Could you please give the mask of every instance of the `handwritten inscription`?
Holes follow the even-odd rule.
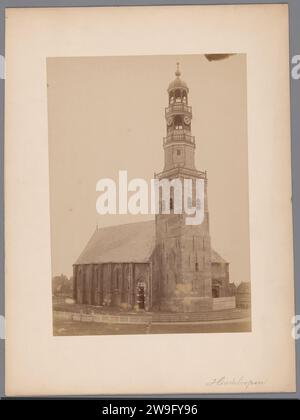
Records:
[[[206,383],[207,386],[218,386],[222,387],[231,386],[235,386],[244,387],[245,389],[249,389],[250,387],[261,386],[265,384],[265,381],[261,380],[256,380],[243,377],[245,376],[237,377],[233,377],[231,378],[224,376],[218,378],[214,378]]]

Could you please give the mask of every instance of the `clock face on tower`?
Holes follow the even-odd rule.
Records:
[[[184,123],[187,125],[189,125],[191,121],[189,117],[187,116],[185,116],[184,119]]]

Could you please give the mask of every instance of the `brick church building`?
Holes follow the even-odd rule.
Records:
[[[90,240],[73,266],[74,290],[74,298],[77,303],[101,306],[109,306],[123,310],[136,310],[174,312],[193,312],[232,308],[236,307],[232,284],[229,281],[229,263],[212,249],[209,228],[209,216],[207,200],[207,173],[196,169],[195,164],[195,140],[191,131],[192,109],[188,102],[189,87],[181,78],[181,74],[177,66],[175,78],[168,86],[168,106],[165,110],[166,128],[166,136],[163,141],[164,155],[164,167],[162,172],[155,175],[158,180],[188,179],[204,181],[204,221],[198,225],[186,225],[185,220],[186,214],[175,214],[173,207],[172,194],[170,200],[170,214],[158,213],[153,221],[133,223],[96,229]],[[160,209],[166,205],[160,196]]]

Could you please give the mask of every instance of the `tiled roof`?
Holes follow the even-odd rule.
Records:
[[[227,261],[220,256],[214,249],[211,249],[211,262],[214,263],[227,263]]]
[[[108,262],[148,262],[154,249],[155,243],[155,222],[151,220],[152,221],[124,224],[100,228],[95,231],[82,253],[77,260],[75,264],[103,263]]]
[[[237,293],[242,294],[250,294],[251,290],[251,286],[250,282],[242,282],[242,284],[241,282],[237,288]]]

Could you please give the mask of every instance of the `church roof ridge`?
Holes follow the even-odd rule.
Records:
[[[150,220],[100,227],[92,235],[84,249],[76,261],[75,265],[81,264],[124,263],[137,262],[142,263],[149,262],[155,247],[155,220]],[[213,249],[211,249],[211,259],[212,263],[228,263]]]

